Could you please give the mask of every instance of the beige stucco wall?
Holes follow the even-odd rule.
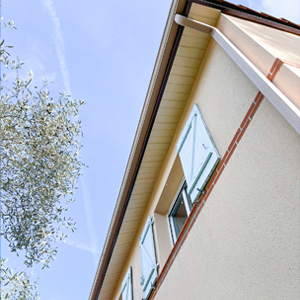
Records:
[[[255,117],[208,200],[158,292],[156,299],[298,299],[300,273],[299,240],[300,216],[299,212],[300,178],[300,141],[297,135],[265,99]],[[161,271],[172,248],[166,215],[173,198],[164,196],[175,194],[181,176],[177,176],[181,171],[173,166],[178,159],[176,151],[176,143],[194,102],[198,104],[215,143],[222,158],[258,91],[231,60],[215,42],[211,40],[192,89],[185,109],[161,171],[139,230],[126,263],[113,299],[118,299],[123,278],[129,266],[132,266],[134,299],[142,299],[142,289],[139,283],[141,274],[140,256],[138,238],[141,234],[148,215],[155,220],[154,231],[157,258]],[[271,56],[266,55],[267,59],[260,67],[266,74],[273,62]],[[265,48],[260,51],[265,54]]]
[[[253,120],[205,205],[158,292],[156,299],[273,299],[299,299],[300,295],[300,187],[300,138],[289,126],[266,100],[264,100]]]

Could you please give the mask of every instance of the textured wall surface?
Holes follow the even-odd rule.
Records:
[[[253,120],[211,194],[169,271],[155,299],[291,299],[300,299],[300,187],[300,138],[281,117],[268,102],[264,99]]]

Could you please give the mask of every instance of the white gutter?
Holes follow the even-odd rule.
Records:
[[[300,136],[300,110],[266,77],[256,67],[242,52],[229,41],[227,37],[214,27],[198,21],[176,14],[175,17],[175,22],[182,26],[189,27],[208,34],[214,38],[214,39],[223,49],[250,80],[268,100],[282,116],[293,128]]]

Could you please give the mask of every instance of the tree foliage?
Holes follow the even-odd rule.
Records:
[[[2,285],[0,293],[0,299],[5,300],[35,300],[39,299],[39,295],[37,291],[38,279],[32,282],[31,277],[22,271],[20,272],[14,271],[6,267],[5,266],[5,262],[3,258],[0,261],[1,281]]]
[[[66,236],[63,228],[75,229],[75,222],[70,218],[66,218],[67,204],[73,201],[72,197],[83,164],[80,158],[81,145],[80,140],[82,136],[81,123],[77,119],[78,109],[84,101],[72,99],[70,95],[61,92],[58,98],[54,99],[47,88],[49,83],[45,80],[41,88],[34,84],[32,71],[25,79],[20,78],[19,71],[23,63],[18,59],[10,59],[9,48],[2,39],[0,43],[1,51],[0,64],[8,73],[7,79],[5,73],[1,73],[0,120],[0,185],[1,207],[0,211],[1,227],[1,236],[7,240],[11,251],[23,255],[25,266],[30,267],[37,263],[42,263],[42,267],[48,267],[50,262],[55,256],[57,252],[56,241],[63,240]],[[4,262],[1,262],[1,282],[10,278],[16,279],[29,280],[23,273],[15,276],[3,276]],[[36,285],[14,283],[9,285],[13,291],[18,285],[21,290],[25,285],[32,288]],[[4,26],[14,27],[14,23],[10,22]],[[19,297],[10,299],[32,299]],[[14,79],[10,79],[14,75]]]

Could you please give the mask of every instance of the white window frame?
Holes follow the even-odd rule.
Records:
[[[143,290],[143,300],[148,299],[152,291],[155,287],[156,281],[158,277],[158,269],[159,265],[157,262],[156,249],[154,239],[153,222],[150,216],[148,216],[147,220],[142,233],[141,237],[139,237],[139,241],[141,260],[141,268],[142,274],[141,279],[141,283]],[[149,248],[145,248],[144,242],[147,238],[149,243],[150,242]],[[143,261],[148,263],[144,266]],[[150,273],[149,272],[149,267],[151,268]]]
[[[190,214],[193,204],[187,193],[186,189],[187,187],[186,183],[185,178],[183,178],[176,193],[169,210],[168,214],[168,218],[170,227],[170,231],[172,239],[173,245],[175,244],[180,233],[179,231],[177,236],[177,231],[175,227],[174,218],[174,211],[178,205],[179,199],[180,199],[180,195],[182,195],[184,206],[188,217]]]
[[[121,288],[121,292],[120,299],[125,300],[132,300],[133,298],[132,278],[132,267],[130,266],[123,280]]]
[[[186,179],[187,187],[187,191],[193,203],[198,200],[200,195],[203,191],[208,181],[220,160],[220,156],[199,109],[198,105],[194,104],[179,138],[177,142],[177,151],[179,155],[182,167]]]

